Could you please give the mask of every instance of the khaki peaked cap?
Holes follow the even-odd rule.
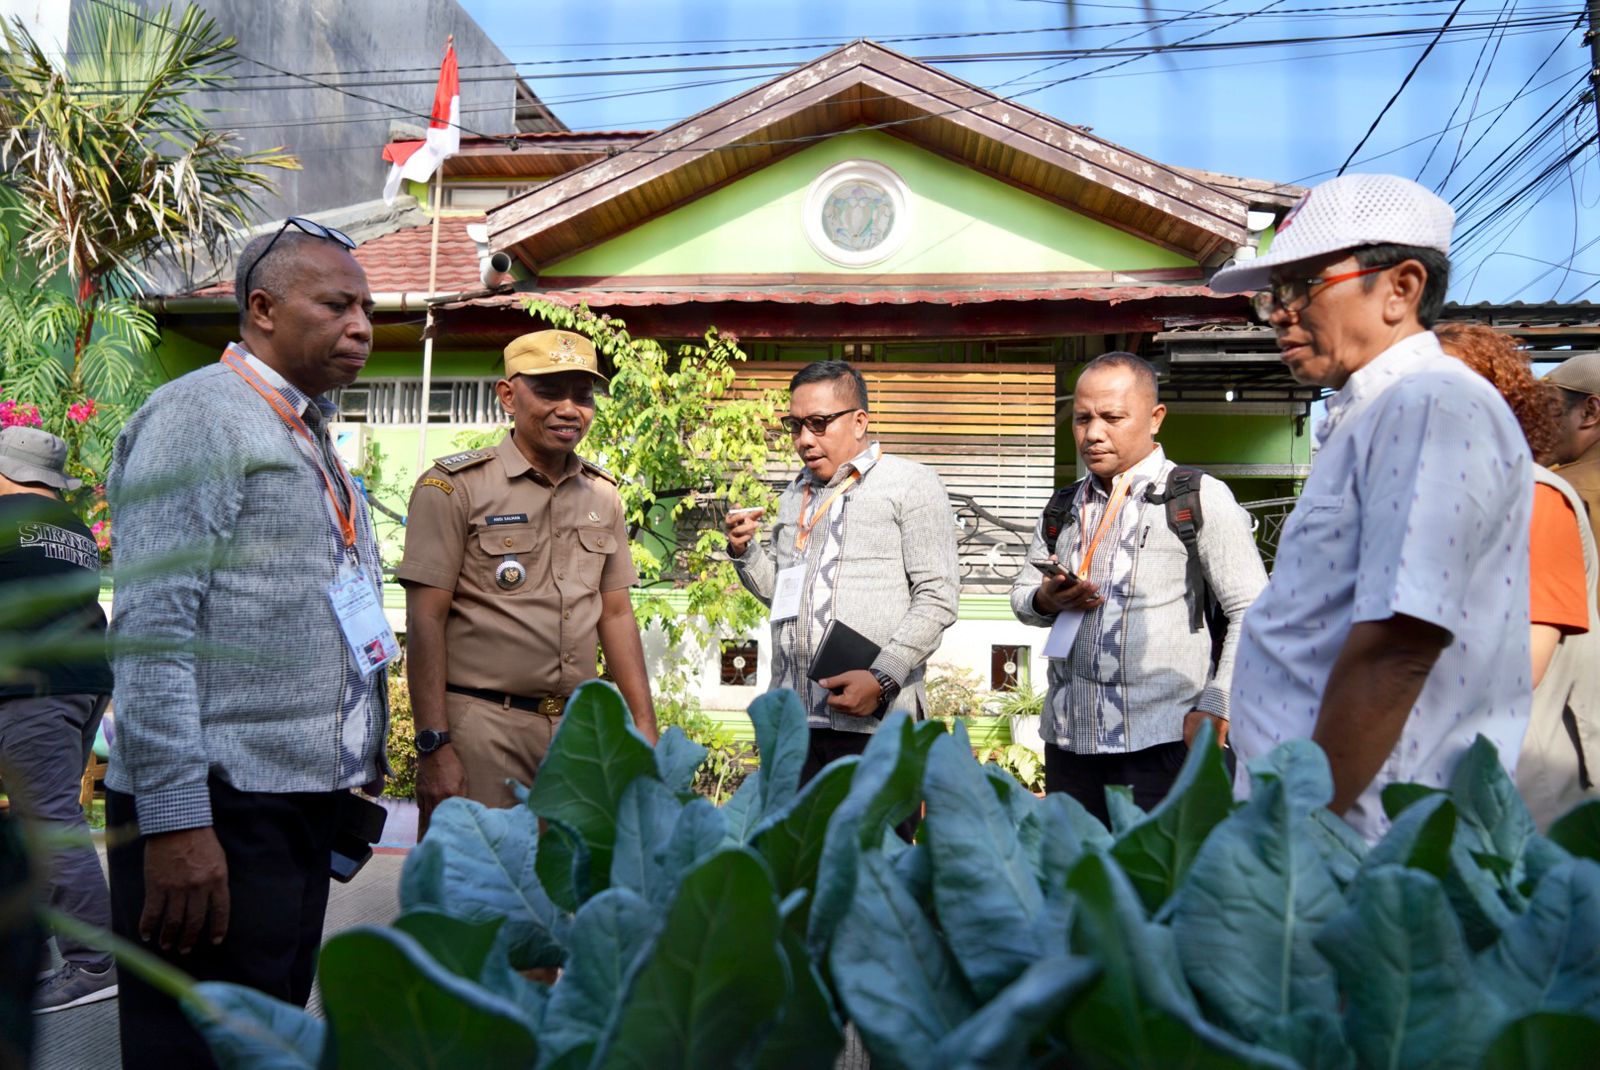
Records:
[[[551,329],[523,335],[513,340],[504,350],[504,367],[507,380],[518,374],[534,376],[575,371],[587,372],[604,382],[608,380],[599,370],[595,348],[590,340],[573,332]]]

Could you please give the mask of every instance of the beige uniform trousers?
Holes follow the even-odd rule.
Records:
[[[508,707],[482,699],[449,691],[445,692],[445,711],[453,749],[465,769],[466,784],[465,797],[493,808],[516,806],[517,801],[508,780],[530,787],[546,755],[561,718]]]

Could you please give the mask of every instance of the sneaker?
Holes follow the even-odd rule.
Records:
[[[114,964],[108,964],[98,972],[71,962],[65,962],[36,989],[33,1009],[34,1014],[49,1013],[85,1005],[115,997],[118,991],[117,969]]]

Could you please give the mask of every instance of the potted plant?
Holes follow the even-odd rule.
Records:
[[[995,708],[998,713],[1008,718],[1012,742],[1042,754],[1044,747],[1040,731],[1040,723],[1045,697],[1045,692],[1033,690],[1025,684],[1016,690],[999,693]]]

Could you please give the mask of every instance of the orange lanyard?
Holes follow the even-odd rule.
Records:
[[[1130,473],[1123,473],[1116,478],[1104,512],[1092,538],[1086,550],[1082,550],[1084,527],[1080,516],[1079,532],[1080,562],[1077,571],[1079,576],[1085,579],[1089,578],[1094,554],[1102,537],[1107,531],[1115,526],[1115,522],[1127,500],[1129,487],[1132,481]]]
[[[828,498],[817,507],[809,522],[805,518],[806,507],[812,497],[812,487],[810,483],[806,484],[800,509],[794,549],[797,554],[804,552],[812,530],[818,521],[829,512],[851,485],[860,479],[860,471],[852,471],[850,475],[840,484]]]
[[[240,357],[232,345],[223,353],[222,362],[239,375],[267,402],[291,431],[300,435],[312,450],[312,457],[323,480],[328,498],[347,550],[353,549],[356,544],[356,530],[354,520],[356,492],[348,473],[339,465],[339,475],[343,482],[351,507],[349,513],[343,508],[324,464],[320,458],[320,448],[309,428],[278,391],[268,383]]]

